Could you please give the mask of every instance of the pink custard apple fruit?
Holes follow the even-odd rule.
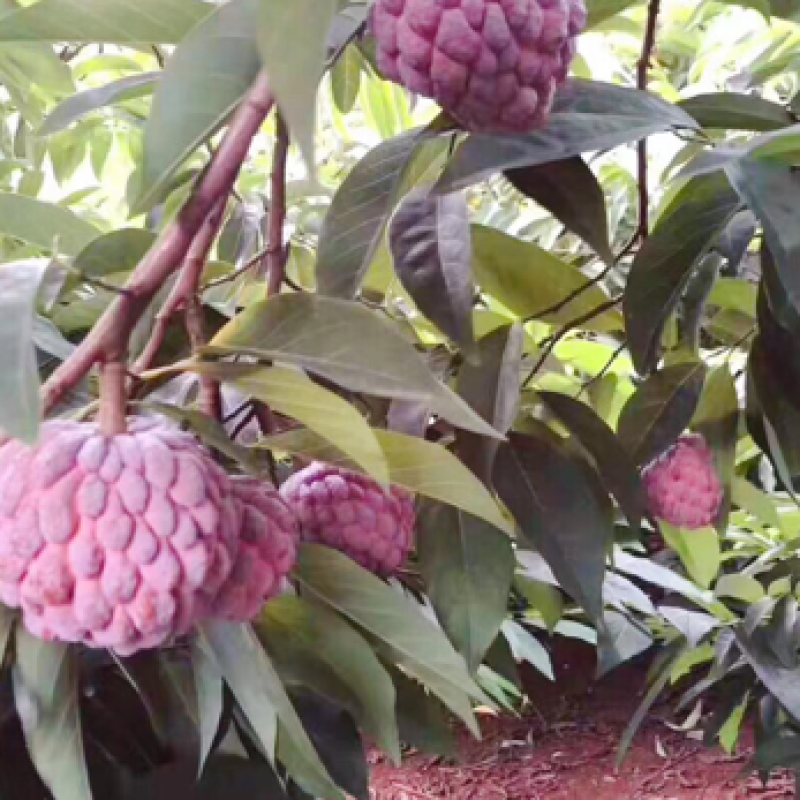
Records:
[[[319,463],[314,464],[294,474],[281,486],[281,494],[298,517],[303,541],[322,544],[342,552],[373,573],[383,576],[391,576],[403,564],[412,546],[415,514],[411,495],[403,489],[394,486],[385,488],[369,477],[343,469]]]
[[[650,514],[673,525],[689,529],[696,529],[710,525],[716,519],[723,497],[723,490],[713,464],[713,455],[704,438],[699,435],[684,435],[669,450],[646,469],[643,478]]]
[[[265,602],[279,593],[294,564],[299,533],[297,521],[291,509],[272,485],[254,478],[238,477],[231,480],[235,496],[241,504],[241,524],[237,554],[231,574],[215,598],[212,609],[213,617],[237,621],[249,621],[256,616]]]
[[[370,12],[370,27],[375,37],[377,62],[384,76],[414,92],[434,99],[467,130],[488,133],[524,133],[544,124],[551,106],[556,87],[565,80],[577,47],[576,40],[586,23],[587,15],[583,0],[377,0]]]
[[[0,462],[0,602],[21,610],[24,625],[37,637],[112,649],[122,656],[158,646],[190,630],[196,622],[208,616],[216,595],[230,575],[236,559],[242,509],[232,491],[230,480],[190,435],[150,419],[131,419],[128,433],[111,437],[101,434],[96,424],[57,420],[44,423],[38,446],[32,448],[14,440],[4,445]]]

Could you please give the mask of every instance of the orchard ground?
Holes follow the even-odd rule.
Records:
[[[641,697],[647,666],[646,662],[619,668],[598,684],[592,680],[594,653],[588,647],[560,640],[552,656],[557,675],[556,687],[531,672],[522,676],[532,699],[531,706],[520,718],[482,716],[483,741],[477,742],[466,734],[459,737],[459,759],[448,760],[412,753],[398,769],[377,754],[373,757],[371,800],[646,800],[772,800],[795,797],[794,776],[777,772],[765,787],[748,769],[752,736],[749,726],[734,754],[729,756],[720,748],[705,748],[702,743],[666,724],[682,722],[673,716],[674,699],[667,695],[650,712],[620,770],[614,768],[619,740]]]

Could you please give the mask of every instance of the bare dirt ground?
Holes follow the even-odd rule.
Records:
[[[522,719],[483,717],[483,741],[475,742],[466,734],[460,737],[460,757],[456,763],[413,753],[399,769],[376,756],[371,791],[373,800],[547,800],[772,800],[795,797],[793,776],[777,774],[766,787],[748,773],[749,733],[740,749],[730,758],[721,749],[709,749],[664,724],[671,717],[669,704],[658,704],[649,715],[619,773],[615,768],[615,755],[620,736],[637,705],[644,679],[643,666],[621,668],[597,685],[590,680],[592,668],[584,654],[569,645],[554,654],[558,678],[556,686],[531,675],[525,676],[526,686],[535,703]]]

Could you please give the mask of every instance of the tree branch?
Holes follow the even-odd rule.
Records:
[[[274,150],[271,183],[271,192],[268,225],[266,262],[268,277],[267,295],[270,297],[279,294],[283,283],[287,257],[284,239],[284,231],[286,215],[286,196],[287,164],[289,144],[289,132],[282,117],[278,112],[276,122],[277,136]]]
[[[130,335],[136,323],[162,285],[182,264],[197,233],[217,202],[230,193],[253,140],[274,102],[265,73],[261,73],[235,114],[215,156],[181,212],[137,267],[124,288],[126,292],[118,296],[80,345],[42,387],[42,404],[45,413],[59,403],[64,397],[97,362],[124,361]]]

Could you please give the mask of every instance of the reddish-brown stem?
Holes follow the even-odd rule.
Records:
[[[235,114],[215,155],[190,198],[177,217],[137,267],[125,287],[125,292],[117,297],[86,338],[45,384],[42,390],[42,401],[45,412],[52,410],[97,362],[124,361],[131,331],[157,292],[183,262],[200,228],[217,202],[230,193],[253,139],[274,103],[266,75],[261,73]]]
[[[276,122],[276,141],[273,156],[273,163],[271,181],[271,192],[268,225],[266,262],[268,278],[267,295],[272,296],[279,294],[284,281],[286,258],[284,231],[286,215],[286,177],[289,143],[289,133],[282,116],[277,113]]]
[[[126,421],[127,401],[126,383],[127,371],[123,362],[116,361],[102,363],[100,375],[100,395],[99,426],[102,433],[106,436],[113,436],[124,434],[127,429]]]
[[[195,293],[186,299],[185,310],[185,324],[193,350],[197,351],[205,345],[207,341],[205,332],[202,305],[199,296]],[[219,382],[208,376],[202,375],[198,377],[200,389],[198,400],[199,409],[216,421],[221,421],[223,416],[223,408],[221,390]]]
[[[647,89],[649,81],[649,72],[654,48],[656,41],[658,18],[660,11],[660,0],[650,0],[645,32],[640,59],[637,68],[637,87],[643,91]],[[639,206],[639,220],[637,238],[641,240],[646,239],[649,234],[649,197],[648,154],[647,138],[640,140],[638,147],[638,184]]]

